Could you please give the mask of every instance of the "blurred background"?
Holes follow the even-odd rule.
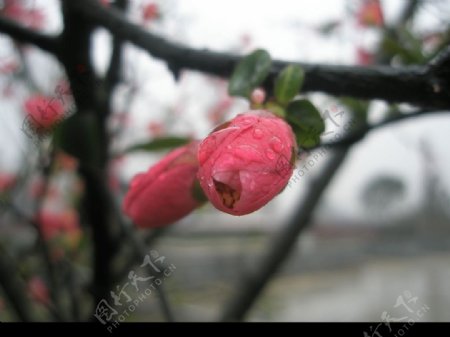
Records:
[[[410,119],[374,130],[351,148],[345,162],[333,178],[315,210],[308,229],[301,234],[290,257],[259,298],[247,317],[251,321],[447,321],[450,317],[450,234],[450,157],[448,153],[450,119],[445,113]],[[257,48],[265,48],[274,59],[315,63],[355,65],[388,64],[397,66],[426,63],[449,42],[450,0],[420,0],[368,1],[364,0],[284,1],[131,0],[127,15],[129,20],[152,32],[186,45],[243,55]],[[52,258],[73,264],[76,276],[68,274],[67,279],[82,285],[90,276],[88,234],[76,209],[84,187],[77,173],[76,159],[59,152],[48,186],[44,187],[42,173],[36,171],[49,144],[48,140],[38,141],[24,131],[24,101],[36,92],[55,98],[68,84],[63,69],[53,57],[30,45],[18,45],[6,35],[0,34],[0,254],[15,262],[39,320],[49,320],[49,285],[42,264],[35,259],[36,233],[19,215],[34,218],[37,203],[42,204],[41,217],[49,228],[58,228],[58,235],[49,234]],[[148,245],[177,268],[163,284],[178,321],[215,321],[236,287],[257,267],[274,234],[282,228],[305,197],[329,159],[331,149],[323,148],[299,159],[292,178],[284,191],[264,208],[248,216],[236,217],[220,212],[208,204],[167,229]],[[119,204],[132,177],[155,163],[165,152],[125,152],[130,146],[168,135],[197,138],[205,137],[214,126],[250,108],[246,100],[228,97],[225,80],[184,69],[176,81],[167,65],[131,44],[125,44],[123,80],[115,89],[113,111],[107,123],[112,141],[108,181]],[[331,113],[323,140],[340,138],[352,123],[353,110],[365,111],[369,124],[381,121],[395,109],[412,110],[407,104],[389,105],[381,101],[352,101],[316,93],[308,95],[322,113]],[[21,22],[25,26],[51,34],[61,32],[62,24],[59,1],[43,0],[14,1],[21,10],[11,10],[6,0],[0,2],[0,14]],[[112,36],[105,30],[98,28],[92,42],[91,56],[97,75],[105,74],[111,55]],[[151,295],[128,317],[126,321],[158,321],[164,319],[159,309],[158,295]],[[0,322],[17,320],[9,303],[0,289]],[[64,102],[66,111],[74,110],[69,93]],[[151,230],[139,232],[143,236],[152,235]],[[405,15],[413,4],[413,12]],[[420,307],[424,315],[416,315]]]

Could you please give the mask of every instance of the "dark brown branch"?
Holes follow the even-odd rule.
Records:
[[[404,6],[405,6],[401,15],[398,23],[397,26],[405,25],[408,21],[412,21],[413,20],[418,8],[420,5],[422,1],[420,0],[411,0],[407,2]]]
[[[111,92],[119,81],[120,77],[122,61],[122,53],[124,42],[121,38],[114,36],[113,39],[113,48],[109,66],[108,71],[106,75],[106,82],[108,86],[108,91]],[[126,12],[128,5],[128,0],[119,0],[113,5],[122,12]]]
[[[117,231],[117,225],[113,217],[113,208],[108,199],[107,178],[108,140],[104,118],[107,114],[108,107],[104,87],[95,76],[90,56],[92,33],[95,27],[73,10],[72,6],[76,1],[63,1],[64,29],[62,33],[62,39],[67,42],[59,55],[68,76],[77,108],[77,114],[83,114],[92,115],[97,122],[95,142],[89,146],[96,146],[100,153],[95,163],[80,162],[79,172],[83,178],[86,188],[83,200],[83,204],[87,220],[92,229],[93,251],[93,272],[92,289],[94,293],[94,308],[102,299],[107,298],[113,286],[111,261],[116,253]],[[75,139],[81,135],[74,134]]]
[[[357,66],[323,65],[299,63],[304,68],[306,76],[302,92],[317,91],[339,96],[348,96],[365,99],[380,99],[392,102],[404,102],[413,104],[423,107],[450,107],[450,96],[445,93],[448,89],[447,87],[437,91],[428,66],[411,66],[398,68],[386,66],[363,67]],[[129,41],[146,50],[155,57],[165,60],[170,69],[191,69],[228,78],[240,56],[229,54],[197,49],[170,42],[145,30],[138,26],[129,22],[118,10],[105,8],[96,1],[86,0],[75,1],[73,5],[84,17],[89,19],[95,24],[103,26],[112,32],[115,36]],[[266,85],[269,90],[274,77],[287,62],[275,61],[271,75]]]
[[[336,151],[328,161],[321,174],[318,178],[310,183],[310,189],[306,195],[306,199],[300,204],[290,222],[273,238],[266,254],[262,257],[254,275],[249,275],[245,280],[238,288],[231,301],[226,308],[222,318],[223,321],[238,321],[243,319],[245,315],[252,306],[267,284],[279,269],[294,246],[300,233],[309,225],[312,214],[322,195],[335,173],[336,173],[346,157],[348,148],[336,149]]]
[[[4,17],[0,17],[0,32],[8,35],[12,38],[18,41],[25,43],[29,43],[34,45],[44,50],[53,54],[57,54],[59,41],[58,37],[51,36],[39,33],[32,30],[24,27],[17,23],[9,19]]]

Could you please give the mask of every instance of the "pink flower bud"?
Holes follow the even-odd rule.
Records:
[[[50,240],[60,235],[73,235],[77,236],[80,232],[80,228],[78,214],[73,210],[69,210],[56,212],[44,210],[39,213],[37,220],[39,224],[44,237],[46,240]]]
[[[258,89],[254,89],[251,94],[251,102],[255,104],[260,104],[264,103],[266,96],[265,90],[261,88],[256,88]]]
[[[34,276],[29,280],[28,285],[28,289],[29,293],[33,300],[34,300],[42,304],[47,305],[50,303],[50,299],[49,292],[48,288],[44,281],[39,277],[38,276]]]
[[[283,120],[264,110],[255,110],[239,115],[229,122],[216,129],[200,144],[198,154],[200,167],[198,174],[200,184],[207,197],[216,208],[232,215],[244,215],[258,210],[281,192],[288,182],[293,170],[292,160],[297,148],[294,135],[290,126]]]
[[[0,195],[4,192],[8,191],[11,188],[16,184],[17,178],[15,174],[6,173],[0,172]]]
[[[359,25],[364,27],[369,26],[383,26],[384,22],[384,18],[382,8],[379,0],[364,0],[362,4],[357,13],[357,17]]]
[[[36,133],[43,134],[48,132],[63,118],[64,112],[64,107],[58,100],[44,96],[40,95],[35,95],[25,100],[25,110],[30,123]]]
[[[157,227],[168,225],[182,218],[202,204],[194,198],[193,189],[198,168],[197,153],[199,141],[194,141],[171,152],[145,173],[138,174],[133,179],[124,200],[124,211],[134,222],[137,226],[142,228]]]
[[[150,21],[159,17],[159,9],[156,3],[149,3],[144,6],[142,12],[143,21],[146,22]]]

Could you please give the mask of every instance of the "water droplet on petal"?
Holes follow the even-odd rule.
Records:
[[[275,152],[279,153],[283,150],[284,146],[280,139],[277,137],[273,137],[270,141],[270,146]]]
[[[243,126],[246,125],[252,124],[254,122],[254,118],[250,117],[244,117],[239,120],[239,124]]]
[[[255,128],[253,132],[253,137],[256,139],[261,139],[263,136],[264,135],[262,130],[257,128]]]
[[[267,158],[271,160],[275,159],[276,155],[272,150],[268,149],[265,152]]]

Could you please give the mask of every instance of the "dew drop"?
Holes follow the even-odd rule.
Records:
[[[263,131],[261,129],[255,128],[253,132],[253,137],[256,139],[261,139],[263,136]]]
[[[277,137],[273,137],[270,141],[270,146],[275,152],[279,153],[283,150],[284,146],[280,139]]]
[[[275,159],[276,155],[275,154],[272,150],[268,149],[265,152],[267,158],[271,160]]]

